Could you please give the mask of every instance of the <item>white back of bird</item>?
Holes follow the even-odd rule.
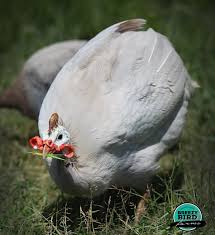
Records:
[[[55,78],[57,74],[63,66],[87,41],[81,40],[71,40],[69,41],[65,41],[56,43],[46,47],[39,50],[30,57],[25,64],[22,71],[21,76],[21,82],[23,87],[23,91],[27,100],[29,108],[31,109],[33,116],[38,117],[42,102],[51,84]]]
[[[56,77],[47,94],[42,105],[39,118],[39,129],[41,137],[48,128],[48,120],[52,113],[57,112],[62,119],[71,136],[71,143],[75,143],[78,162],[66,168],[63,163],[55,159],[47,159],[49,171],[54,180],[63,191],[74,194],[85,195],[97,195],[113,184],[124,186],[130,186],[141,190],[145,188],[147,182],[158,167],[158,161],[163,152],[177,142],[183,128],[188,102],[193,85],[181,59],[167,38],[151,29],[144,31],[139,31],[146,22],[141,19],[135,19],[116,24],[104,30],[91,40],[67,63]]]

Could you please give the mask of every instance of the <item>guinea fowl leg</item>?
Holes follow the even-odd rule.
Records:
[[[146,211],[146,204],[147,204],[150,197],[150,189],[147,185],[147,188],[145,192],[141,198],[137,206],[137,207],[135,215],[135,219],[134,220],[135,224],[138,224],[139,223],[141,218]]]

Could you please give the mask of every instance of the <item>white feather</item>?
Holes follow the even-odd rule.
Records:
[[[152,50],[150,56],[148,60],[149,63],[153,55],[157,42],[157,35],[154,40],[154,42]]]

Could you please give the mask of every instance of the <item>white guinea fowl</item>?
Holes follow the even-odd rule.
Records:
[[[31,118],[38,119],[38,117],[42,102],[50,86],[57,74],[63,66],[87,41],[81,40],[72,40],[56,43],[41,49],[33,54],[25,63],[21,72],[19,76],[15,81],[0,97],[0,107],[13,108],[19,109],[23,113]]]
[[[81,196],[91,196],[98,195],[112,185],[133,187],[139,190],[143,190],[158,166],[158,160],[165,151],[177,142],[183,127],[189,98],[195,84],[190,78],[181,59],[167,38],[150,28],[145,31],[139,31],[146,22],[141,19],[134,19],[116,24],[104,30],[86,44],[62,69],[52,84],[42,104],[39,119],[39,132],[43,139],[49,138],[57,145],[60,138],[60,144],[75,144],[76,156],[68,167],[60,160],[46,158],[49,171],[51,176],[59,187],[65,192]],[[56,112],[63,122],[56,125],[51,132],[47,134],[49,127],[49,117]]]

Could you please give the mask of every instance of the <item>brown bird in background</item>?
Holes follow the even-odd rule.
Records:
[[[51,45],[43,48],[36,52],[27,60],[22,69],[17,79],[13,83],[0,97],[0,107],[5,108],[14,108],[19,110],[25,115],[34,119],[38,119],[40,108],[43,100],[50,86],[55,78],[57,74],[66,62],[77,53],[76,52],[87,42],[83,40],[72,40],[56,43]]]

